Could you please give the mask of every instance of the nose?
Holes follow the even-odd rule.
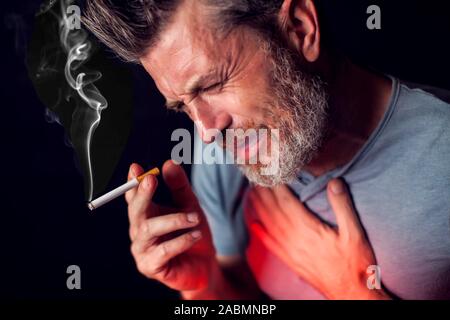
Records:
[[[210,143],[217,139],[217,135],[222,134],[232,123],[232,117],[229,113],[222,109],[215,108],[206,104],[197,103],[190,109],[191,117],[195,124],[198,132],[203,142]]]

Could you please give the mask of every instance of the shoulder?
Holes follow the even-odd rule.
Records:
[[[436,88],[428,87],[416,87],[412,85],[402,84],[399,102],[406,111],[404,115],[407,120],[410,120],[405,123],[415,130],[416,134],[411,135],[416,142],[423,146],[423,150],[429,152],[429,156],[433,160],[445,162],[445,167],[450,168],[447,164],[450,156],[450,104],[442,99],[450,97],[450,92]]]
[[[419,87],[399,82],[393,111],[390,119],[371,151],[370,156],[364,164],[372,168],[376,167],[375,172],[384,178],[387,185],[396,186],[399,193],[405,192],[409,195],[418,194],[422,200],[430,199],[429,205],[434,201],[449,210],[448,197],[450,197],[450,104],[433,94],[436,90],[430,87],[426,91]]]
[[[379,186],[391,191],[387,196],[397,197],[403,199],[421,198],[422,200],[431,199],[426,204],[431,205],[433,201],[448,210],[448,199],[450,195],[450,104],[431,93],[419,88],[397,81],[388,119],[378,133],[376,138],[368,150],[353,168],[353,172],[360,177],[376,180]]]
[[[411,116],[420,117],[421,121],[425,120],[426,122],[421,122],[423,129],[428,129],[424,126],[431,123],[442,124],[450,119],[450,92],[443,89],[427,86],[408,83],[400,81],[399,86],[396,110],[400,113],[404,113],[405,117],[409,113]]]
[[[387,125],[384,129],[382,135],[383,146],[389,147],[400,150],[405,153],[417,154],[423,152],[430,152],[435,153],[439,150],[440,154],[434,154],[438,159],[450,155],[450,104],[442,99],[440,97],[446,97],[450,97],[450,93],[446,91],[430,87],[421,87],[397,81],[397,88],[392,99],[395,99],[392,114]],[[439,92],[440,98],[436,95]]]

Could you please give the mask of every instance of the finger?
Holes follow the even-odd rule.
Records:
[[[143,168],[139,165],[135,163],[134,163],[130,166],[128,174],[128,181],[135,178],[140,175],[144,172]],[[136,193],[137,189],[137,187],[130,190],[125,193],[125,198],[128,204],[130,203]]]
[[[144,251],[153,243],[156,238],[170,233],[179,230],[195,227],[199,222],[199,215],[196,213],[176,213],[155,217],[142,222],[140,226],[134,242],[134,252],[138,254]]]
[[[161,243],[157,246],[155,250],[156,254],[156,258],[159,262],[161,266],[166,264],[173,258],[183,253],[192,247],[197,241],[201,239],[202,235],[201,230],[194,230],[194,231],[186,233],[175,238]]]
[[[180,165],[175,164],[172,160],[169,160],[164,163],[162,170],[163,177],[171,192],[173,199],[177,205],[187,211],[195,211],[198,205],[197,199],[191,188],[188,177],[183,169]]]
[[[129,204],[128,209],[130,224],[131,228],[139,227],[139,224],[143,221],[149,218],[150,210],[152,203],[152,198],[156,190],[158,183],[157,179],[152,175],[147,175],[142,181],[137,188],[136,194],[134,196],[132,200]]]
[[[287,186],[283,185],[274,188],[274,194],[281,208],[290,219],[293,224],[294,220],[293,217],[298,224],[299,222],[309,229],[316,231],[323,223],[308,209],[304,205],[292,192]]]
[[[348,237],[352,236],[364,235],[364,231],[359,221],[359,218],[355,210],[349,193],[343,181],[339,179],[332,179],[328,184],[327,192],[330,203],[333,210],[335,214],[338,227],[338,231],[340,236],[350,238]]]

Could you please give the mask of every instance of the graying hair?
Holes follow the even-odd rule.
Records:
[[[180,4],[183,0],[86,0],[86,7],[83,14],[82,20],[84,24],[95,36],[124,60],[138,63],[140,58],[157,42],[158,37],[167,25]],[[228,32],[239,26],[245,26],[250,27],[261,33],[272,33],[276,27],[276,15],[280,8],[283,0],[185,0],[189,1],[200,1],[211,9],[211,20],[216,28],[223,32]]]

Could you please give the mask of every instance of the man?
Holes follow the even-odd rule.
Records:
[[[273,152],[279,159],[279,170],[273,175],[261,175],[261,164],[221,165],[194,166],[193,176],[194,194],[182,169],[170,161],[163,166],[163,178],[172,191],[176,208],[164,208],[151,202],[158,181],[151,177],[126,195],[129,210],[132,251],[139,270],[146,275],[180,291],[184,298],[255,298],[260,289],[272,298],[301,299],[383,299],[395,297],[407,299],[429,299],[450,297],[450,169],[448,163],[450,155],[450,106],[432,95],[406,86],[396,79],[363,69],[336,54],[322,38],[318,1],[308,0],[261,1],[239,0],[213,1],[122,1],[89,0],[83,21],[105,43],[124,59],[142,64],[167,100],[167,107],[186,112],[196,124],[201,137],[208,143],[215,139],[205,134],[210,128],[223,132],[229,129],[279,129],[279,152]],[[239,146],[225,144],[231,153],[248,160],[262,145],[258,139]],[[368,280],[367,270],[374,270],[376,278],[382,275],[383,288]],[[130,177],[140,174],[143,169],[137,165],[131,165]],[[343,179],[347,184],[354,203],[354,209]],[[242,172],[251,183],[246,185]],[[258,286],[251,284],[254,276]]]

